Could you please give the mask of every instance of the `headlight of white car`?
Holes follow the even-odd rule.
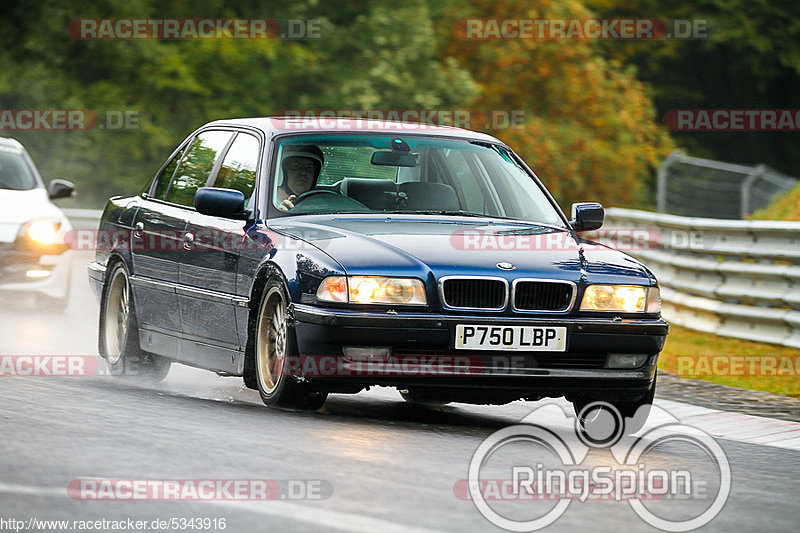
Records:
[[[648,287],[632,285],[598,285],[587,285],[580,307],[580,311],[597,311],[631,313],[660,313],[661,309],[660,291],[658,287]]]
[[[45,219],[40,219],[29,222],[23,225],[20,232],[24,237],[42,245],[52,245],[60,242],[62,238],[59,234],[61,227],[61,223],[56,221]]]
[[[413,278],[401,278],[374,276],[331,276],[324,279],[318,289],[316,295],[318,300],[327,302],[369,304],[404,305],[426,305],[427,303],[424,285],[420,280]]]

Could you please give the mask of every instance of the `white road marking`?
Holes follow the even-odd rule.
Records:
[[[67,497],[66,487],[57,488],[53,487],[41,487],[1,483],[0,484],[0,494],[8,493],[9,494],[39,496],[60,496]]]
[[[441,530],[417,527],[406,524],[358,514],[284,501],[262,502],[234,501],[217,501],[208,503],[271,516],[277,516],[295,521],[299,521],[319,526],[324,530],[336,529],[342,531],[372,533],[376,531],[406,533],[442,533]]]
[[[697,427],[717,438],[776,447],[800,451],[800,423],[750,415],[716,410],[669,400],[658,399],[656,404],[673,414],[685,424]]]
[[[800,423],[713,409],[687,403],[656,398],[655,405],[663,409],[682,423],[702,430],[716,438],[740,442],[763,445],[800,451]],[[460,410],[464,410],[479,414],[488,414],[501,413],[505,416],[511,414],[506,409],[513,409],[519,420],[536,408],[536,402],[519,402],[513,403],[499,411],[492,412],[490,407],[461,404],[452,404]],[[537,413],[536,419],[532,421],[553,429],[569,430],[570,426],[558,415],[544,410]],[[400,399],[395,391],[386,389],[377,389],[368,394],[385,399]],[[660,418],[658,414],[652,414],[643,430],[645,432],[668,420]],[[553,400],[545,398],[544,402],[554,402],[571,412],[572,406],[563,398]]]

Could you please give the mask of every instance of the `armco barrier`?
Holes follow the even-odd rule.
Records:
[[[82,209],[62,209],[72,225],[76,229],[97,229],[102,212],[102,210]]]
[[[697,330],[727,336],[800,348],[800,222],[752,221],[709,219],[660,214],[642,211],[613,208],[607,210],[605,229],[641,230],[637,234],[646,236],[645,240],[627,252],[643,261],[657,276],[661,289],[664,316],[673,323]]]
[[[750,221],[695,218],[616,208],[609,208],[603,229],[618,230],[645,230],[635,234],[648,236],[627,252],[641,259],[659,278],[663,303],[663,314],[670,322],[692,329],[727,336],[800,348],[800,222]],[[64,209],[76,229],[95,229],[102,213],[98,210]]]

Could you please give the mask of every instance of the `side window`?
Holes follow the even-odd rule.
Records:
[[[185,148],[179,151],[170,161],[158,177],[153,197],[159,199],[163,199],[164,194],[166,191],[183,153],[185,152]],[[145,191],[145,192],[149,191],[149,185]]]
[[[259,140],[250,134],[240,133],[234,141],[225,156],[214,184],[214,187],[234,189],[242,192],[246,199],[246,207],[249,203],[255,187],[256,172],[259,158]]]
[[[182,205],[193,206],[194,196],[198,188],[205,186],[210,174],[219,155],[226,145],[232,134],[230,131],[207,131],[197,135],[187,149],[186,154],[166,193],[166,201]]]

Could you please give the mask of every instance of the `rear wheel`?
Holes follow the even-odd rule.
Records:
[[[105,284],[101,301],[99,332],[99,352],[106,360],[109,371],[114,376],[134,377],[154,382],[162,381],[166,376],[171,365],[171,360],[144,351],[140,348],[134,303],[131,294],[131,287],[128,273],[123,263],[116,263],[112,268]]]
[[[291,361],[297,354],[297,347],[293,329],[290,325],[287,309],[288,296],[281,281],[273,278],[267,284],[264,290],[256,322],[255,339],[255,381],[263,402],[267,405],[309,410],[315,410],[323,405],[327,397],[327,393],[312,390],[307,383],[289,374]]]

